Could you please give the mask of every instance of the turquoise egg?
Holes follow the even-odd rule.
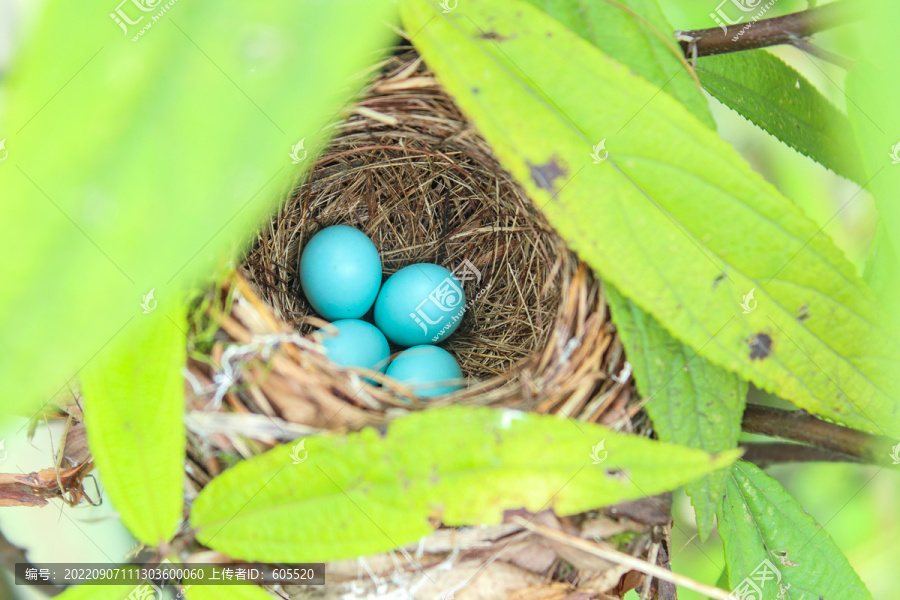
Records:
[[[465,295],[459,280],[447,269],[436,264],[420,263],[405,267],[394,274],[385,282],[375,302],[374,317],[375,323],[390,341],[402,346],[413,346],[423,344],[435,344],[455,331],[461,322],[465,305]]]
[[[364,321],[353,319],[337,320],[331,324],[337,329],[337,335],[333,336],[325,330],[320,330],[326,355],[330,360],[343,367],[360,367],[384,372],[388,365],[390,353],[389,345],[384,335],[374,326]]]
[[[381,261],[376,247],[366,235],[353,227],[338,225],[326,228],[314,235],[304,248],[299,263],[299,273],[301,286],[307,299],[317,313],[327,320],[360,318],[370,309],[378,294],[382,278]]]
[[[463,379],[463,374],[455,358],[447,351],[439,347],[431,345],[417,345],[402,352],[390,363],[385,374],[413,388],[417,397],[428,398],[451,393],[464,387],[458,380]]]

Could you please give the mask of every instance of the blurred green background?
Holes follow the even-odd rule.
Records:
[[[876,598],[896,598],[898,552],[895,541],[900,537],[900,511],[896,509],[900,491],[900,472],[842,464],[775,466],[768,471],[788,489],[836,541]],[[735,146],[755,168],[809,214],[861,270],[875,232],[876,213],[871,197],[865,192],[857,195],[858,185],[837,176],[780,143],[716,101],[710,100],[723,137]],[[34,561],[99,561],[123,559],[134,541],[116,519],[114,509],[107,500],[101,507],[70,508],[57,502],[42,509],[17,508],[0,510],[0,529],[12,542],[28,548]],[[725,567],[721,542],[715,534],[703,545],[697,540],[690,503],[682,492],[677,492],[674,509],[676,525],[672,532],[673,570],[700,581],[714,585]],[[33,444],[26,442],[22,419],[7,423],[0,432],[10,456],[0,470],[35,470],[52,464],[51,442],[46,428],[40,428]],[[5,75],[17,44],[26,36],[42,3],[31,0],[0,0],[0,76]],[[844,71],[792,48],[778,48],[773,51],[803,74],[843,110],[847,101],[843,89]],[[684,29],[713,27],[709,14],[716,8],[717,0],[659,0],[674,27]],[[850,26],[817,35],[815,42],[852,59],[856,52],[858,27]],[[807,8],[806,0],[779,0],[766,16],[775,16]],[[0,585],[0,599],[34,597]],[[692,600],[704,597],[681,588],[678,598]],[[4,92],[0,78],[0,108]],[[639,598],[633,591],[626,598]]]

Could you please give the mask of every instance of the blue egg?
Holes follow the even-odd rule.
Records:
[[[451,393],[464,387],[459,380],[463,379],[463,374],[455,358],[447,351],[439,347],[431,345],[417,345],[402,352],[390,363],[385,374],[413,388],[416,396],[428,398]]]
[[[374,326],[364,321],[353,319],[337,320],[331,324],[337,329],[337,336],[332,336],[325,330],[319,330],[323,337],[322,344],[329,359],[343,367],[360,367],[384,372],[388,365],[390,353],[389,345],[384,335]]]
[[[375,323],[391,342],[404,346],[413,346],[423,344],[435,344],[452,333],[460,325],[465,305],[465,296],[461,283],[449,270],[438,265],[426,263],[419,263],[400,269],[385,282],[375,303],[374,315]]]
[[[377,296],[382,279],[381,262],[377,249],[367,235],[352,227],[340,225],[326,228],[314,235],[303,250],[299,264],[299,273],[301,286],[307,299],[317,313],[326,319],[331,320],[362,317],[371,307]]]

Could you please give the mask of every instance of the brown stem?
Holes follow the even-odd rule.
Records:
[[[699,57],[727,53],[783,44],[793,44],[797,41],[806,39],[817,32],[854,21],[863,17],[865,11],[861,9],[860,4],[845,0],[838,0],[829,4],[778,17],[728,25],[724,32],[722,27],[675,32],[686,58]]]
[[[746,451],[741,459],[755,464],[763,469],[773,464],[805,462],[860,462],[859,459],[843,454],[820,448],[787,442],[776,442],[772,443],[743,443],[739,445]]]
[[[841,454],[863,462],[879,464],[890,463],[889,456],[892,441],[888,438],[869,434],[818,419],[803,410],[793,411],[748,404],[743,415],[742,430],[748,433],[761,434],[799,442],[827,451]]]

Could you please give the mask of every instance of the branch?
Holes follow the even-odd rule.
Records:
[[[821,420],[802,410],[793,411],[748,404],[743,416],[742,428],[744,432],[766,435],[808,444],[818,449],[840,454],[862,462],[880,464],[888,464],[892,440],[886,437],[873,435]]]
[[[722,27],[675,32],[686,58],[699,57],[753,49],[784,44],[793,44],[807,39],[817,32],[861,19],[864,15],[858,4],[847,0],[838,0],[829,4],[778,17],[728,25],[724,32]]]
[[[860,463],[859,459],[844,454],[810,446],[786,442],[764,443],[750,443],[740,443],[745,452],[741,459],[750,462],[763,469],[775,464],[809,462],[847,462]]]

